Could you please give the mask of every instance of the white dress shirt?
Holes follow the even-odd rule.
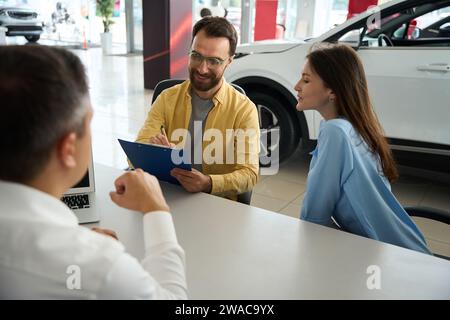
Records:
[[[170,212],[153,212],[143,216],[144,237],[146,253],[141,263],[125,252],[123,245],[110,237],[96,233],[78,225],[75,215],[59,200],[36,189],[19,184],[0,181],[0,299],[187,299],[184,251],[178,244]]]

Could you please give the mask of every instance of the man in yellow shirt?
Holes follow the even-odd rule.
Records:
[[[189,59],[189,80],[165,90],[159,95],[152,107],[144,125],[137,137],[138,142],[172,146],[176,144],[183,147],[193,165],[192,171],[174,169],[171,173],[188,192],[205,192],[237,200],[237,195],[251,190],[257,182],[259,167],[259,141],[260,137],[258,115],[255,105],[244,95],[240,93],[231,85],[226,82],[223,76],[225,69],[232,63],[237,43],[237,35],[235,29],[226,19],[218,17],[206,17],[196,23],[193,29],[193,39]],[[161,127],[165,129],[164,135],[161,132]]]

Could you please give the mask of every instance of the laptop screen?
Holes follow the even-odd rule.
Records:
[[[65,195],[75,194],[86,193],[95,191],[94,174],[92,160],[87,171],[83,178],[81,180],[65,193]]]
[[[74,186],[71,188],[82,188],[89,187],[89,170],[88,170],[82,179]]]

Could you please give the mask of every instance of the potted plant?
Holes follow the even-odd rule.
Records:
[[[112,19],[114,10],[115,0],[97,0],[97,13],[102,19],[103,24],[104,28],[104,33],[101,34],[101,41],[104,54],[110,54],[112,51],[112,35],[110,32],[110,26],[115,23]]]

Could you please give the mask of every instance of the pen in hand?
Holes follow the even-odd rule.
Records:
[[[162,144],[167,146],[172,147],[172,144],[170,143],[165,130],[164,125],[161,125],[160,129],[161,135],[159,138],[159,139],[162,143]]]
[[[164,125],[161,125],[160,129],[160,133],[155,136],[149,138],[149,143],[162,146],[166,146],[171,148],[175,147],[175,144],[170,143],[165,130]]]
[[[165,130],[164,125],[161,125],[160,130],[162,135],[165,136],[168,141],[167,135]]]

